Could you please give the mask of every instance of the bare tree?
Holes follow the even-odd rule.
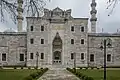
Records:
[[[111,13],[112,14],[113,11],[116,6],[119,2],[120,0],[107,0],[108,7],[107,8],[108,10],[111,6],[111,9],[108,15],[109,17]]]
[[[18,2],[22,2],[22,8],[24,9],[21,9],[24,14],[25,13],[29,13],[29,16],[35,16],[35,15],[39,16],[40,12],[44,9],[42,8],[46,5],[46,1],[48,0],[0,0],[0,13],[1,21],[4,21],[5,19],[6,13],[8,13],[8,14],[14,22],[15,24],[17,20],[17,16],[18,12],[17,14],[18,9],[19,9],[21,8],[18,8]]]

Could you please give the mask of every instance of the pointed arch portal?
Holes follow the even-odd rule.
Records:
[[[62,51],[62,40],[58,32],[57,31],[55,38],[54,37],[52,45],[53,47],[53,64],[61,64],[62,63],[61,58],[62,60],[62,53],[61,55]]]

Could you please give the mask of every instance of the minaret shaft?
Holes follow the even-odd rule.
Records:
[[[23,11],[23,7],[22,9],[23,1],[24,0],[17,0],[18,4],[17,12],[18,12],[17,20],[18,22],[17,26],[18,32],[22,32],[23,30],[22,26],[23,20],[23,15],[22,17]]]
[[[96,33],[96,23],[97,19],[96,16],[97,12],[96,7],[97,4],[96,4],[95,0],[92,0],[91,6],[91,10],[92,9],[90,13],[91,13],[91,20],[90,18],[91,24],[91,31],[92,33]]]

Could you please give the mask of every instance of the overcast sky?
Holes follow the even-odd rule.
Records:
[[[120,4],[118,3],[115,8],[112,14],[110,15],[112,16],[108,16],[108,15],[111,10],[112,9],[107,10],[107,8],[106,10],[107,4],[106,0],[96,0],[97,4],[97,12],[98,10],[97,17],[98,19],[97,24],[97,32],[102,32],[102,28],[103,28],[103,32],[117,32],[117,28],[118,29],[120,30],[120,12],[119,7],[120,9]],[[85,17],[86,19],[86,17],[90,18],[90,13],[89,13],[91,9],[90,4],[92,0],[50,0],[52,1],[46,4],[48,5],[44,6],[49,9],[53,9],[57,7],[59,7],[64,10],[68,9],[72,9],[72,16],[75,17],[83,17],[81,18]],[[15,24],[8,18],[10,17],[7,17],[7,21],[3,23],[4,22],[0,22],[0,31],[3,31],[7,29],[8,28],[13,28],[15,30],[17,29]],[[24,22],[24,30],[26,26]],[[90,27],[90,21],[88,26]]]

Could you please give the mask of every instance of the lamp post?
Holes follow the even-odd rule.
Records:
[[[74,51],[74,67],[76,73],[76,53]]]
[[[37,58],[36,63],[36,67],[38,70],[38,61],[39,53],[37,51],[36,56]]]
[[[107,38],[109,39],[104,39],[103,41],[104,45],[103,46],[101,41],[101,46],[100,47],[102,51],[104,48],[104,80],[106,80],[106,46],[111,47],[112,46],[111,43],[111,39]],[[108,44],[107,42],[108,40]]]

